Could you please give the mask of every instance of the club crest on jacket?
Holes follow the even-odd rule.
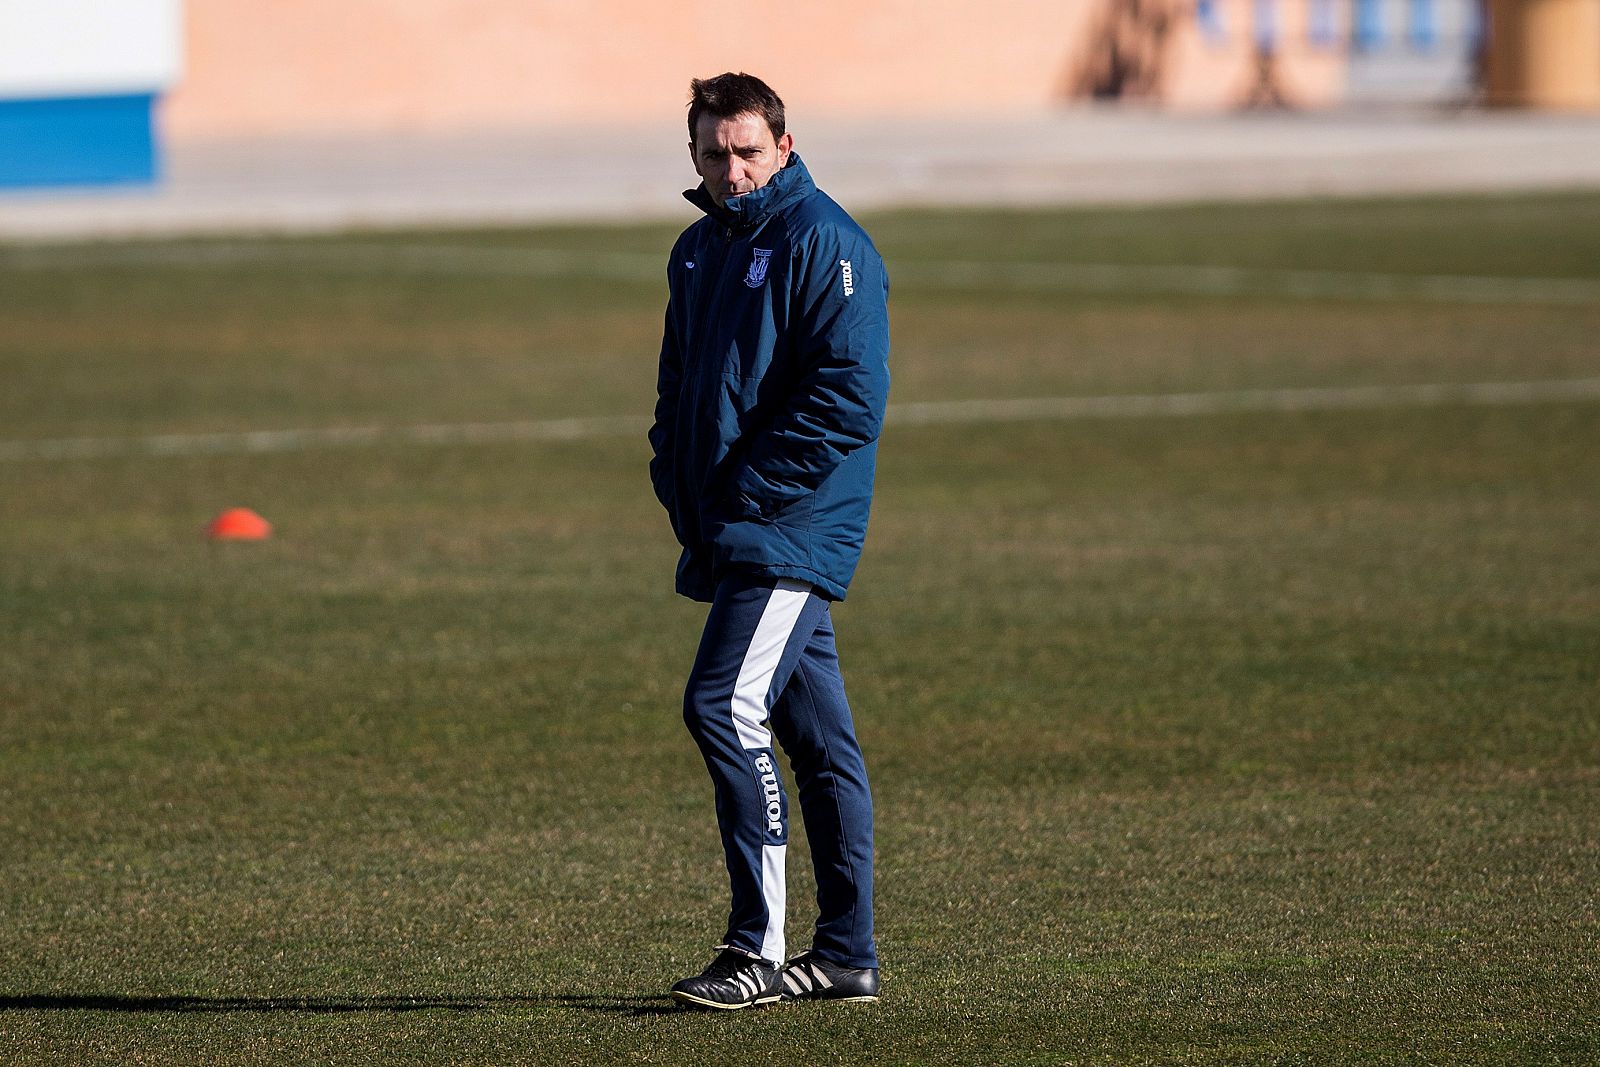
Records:
[[[773,250],[753,248],[753,259],[743,280],[746,285],[751,288],[759,288],[763,283],[767,275],[769,260]]]

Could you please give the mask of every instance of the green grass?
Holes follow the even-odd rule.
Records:
[[[902,427],[885,437],[872,533],[856,587],[835,618],[878,805],[879,910],[886,997],[875,1007],[801,1006],[713,1017],[673,1010],[662,990],[708,960],[727,905],[707,780],[677,710],[703,610],[671,594],[671,537],[647,487],[643,440],[307,450],[280,454],[0,461],[0,1062],[11,1063],[981,1063],[1591,1063],[1600,1058],[1600,914],[1600,404]],[[0,252],[0,439],[637,414],[650,405],[662,286],[657,280],[395,268],[378,254],[366,262],[67,265],[80,252]],[[906,283],[893,293],[895,400],[1600,376],[1600,307],[1176,297],[1145,292],[972,294]],[[1600,195],[983,214],[896,214],[868,220],[892,267],[951,259],[1145,263],[1600,279]],[[350,243],[665,252],[670,230],[645,227],[368,236]],[[217,509],[243,502],[278,525],[263,545],[207,545],[199,529]],[[797,831],[789,937],[803,946],[812,889]],[[260,243],[337,252],[345,238]]]

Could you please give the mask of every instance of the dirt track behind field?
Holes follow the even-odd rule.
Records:
[[[796,145],[821,186],[854,210],[910,205],[1117,203],[1600,187],[1600,117],[1466,111],[1350,114],[1267,114],[1195,117],[1080,108],[1024,119],[978,121],[795,124]],[[678,193],[695,182],[678,128],[564,129],[456,136],[186,142],[170,147],[165,183],[153,191],[6,193],[0,196],[0,240],[255,231],[301,232],[394,226],[689,218],[692,212]]]

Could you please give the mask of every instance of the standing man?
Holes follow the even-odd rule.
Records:
[[[677,569],[677,592],[712,605],[685,694],[684,717],[711,774],[732,896],[729,926],[707,970],[672,986],[676,1001],[706,1008],[735,1009],[787,999],[877,1000],[879,985],[873,926],[872,800],[838,664],[829,604],[844,597],[863,545],[888,382],[887,278],[868,234],[813,183],[786,130],[783,102],[764,82],[745,73],[691,81],[688,148],[702,184],[684,195],[707,215],[679,236],[667,267],[670,289],[660,361],[650,477],[683,550]],[[789,807],[773,746],[774,734],[791,761],[815,869],[819,913],[811,950],[784,962],[785,871]]]

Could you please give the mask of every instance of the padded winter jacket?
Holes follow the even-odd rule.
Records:
[[[707,214],[683,232],[673,249],[667,270],[670,290],[660,358],[650,474],[683,550],[677,570],[678,593],[709,602],[721,577],[732,569],[811,582],[827,598],[843,599],[862,551],[872,493],[876,451],[889,385],[888,283],[883,263],[869,237],[836,202],[817,189],[800,157],[792,152],[788,164],[762,188],[717,207],[702,186],[683,195]]]

